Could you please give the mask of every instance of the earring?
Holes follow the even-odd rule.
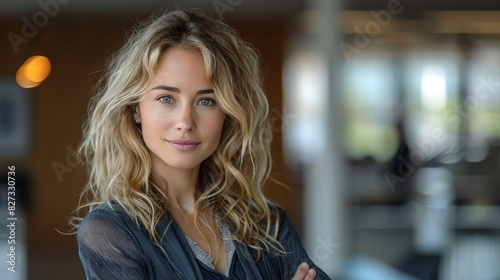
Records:
[[[137,124],[141,123],[140,122],[140,119],[136,119],[135,122]]]

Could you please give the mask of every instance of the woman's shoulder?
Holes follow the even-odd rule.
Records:
[[[288,214],[286,210],[279,205],[272,202],[268,202],[268,206],[270,213],[278,217],[278,220],[281,225],[284,222],[288,222]]]
[[[127,215],[127,214],[124,208],[118,203],[112,200],[113,201],[107,201],[100,204],[88,213],[87,213],[83,219],[83,221],[88,221],[101,218],[118,219],[122,218]]]
[[[268,205],[270,212],[274,215],[276,219],[273,219],[273,223],[278,229],[278,239],[281,243],[290,238],[290,235],[295,235],[296,231],[294,226],[290,220],[287,211],[279,205],[273,203],[269,203]]]
[[[104,202],[99,205],[84,216],[78,227],[78,236],[84,236],[89,234],[94,235],[98,233],[105,234],[112,234],[117,231],[128,227],[131,221],[126,212],[120,204],[113,201]]]

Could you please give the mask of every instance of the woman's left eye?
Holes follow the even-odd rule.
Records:
[[[198,104],[202,106],[214,106],[215,104],[215,100],[207,98],[203,98],[198,101]]]

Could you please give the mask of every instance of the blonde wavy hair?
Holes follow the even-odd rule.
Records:
[[[270,147],[272,133],[268,119],[269,106],[260,82],[258,56],[255,50],[239,38],[233,29],[224,23],[194,11],[174,11],[153,17],[133,30],[125,44],[111,59],[101,81],[101,86],[91,101],[89,109],[89,118],[84,126],[84,136],[78,152],[83,162],[89,169],[89,180],[83,192],[77,212],[92,210],[100,204],[115,201],[121,205],[136,224],[144,226],[153,242],[159,247],[159,237],[155,230],[157,223],[168,214],[169,201],[164,192],[160,190],[151,173],[152,164],[149,152],[143,141],[140,126],[134,123],[133,109],[146,95],[161,56],[168,49],[178,47],[197,50],[202,54],[208,80],[212,84],[218,104],[225,113],[226,117],[219,146],[213,154],[201,164],[199,179],[199,195],[196,199],[195,221],[199,230],[200,213],[207,213],[213,221],[223,221],[228,224],[236,240],[256,250],[258,260],[263,250],[280,254],[285,252],[277,237],[280,222],[277,213],[269,207],[275,207],[264,197],[262,189],[264,182],[269,178],[271,166]],[[81,219],[77,215],[71,223],[77,231]]]

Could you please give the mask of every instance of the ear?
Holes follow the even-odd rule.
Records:
[[[133,116],[135,121],[139,120],[140,123],[141,118],[140,113],[140,109],[138,104],[134,104],[132,108],[133,112]]]

